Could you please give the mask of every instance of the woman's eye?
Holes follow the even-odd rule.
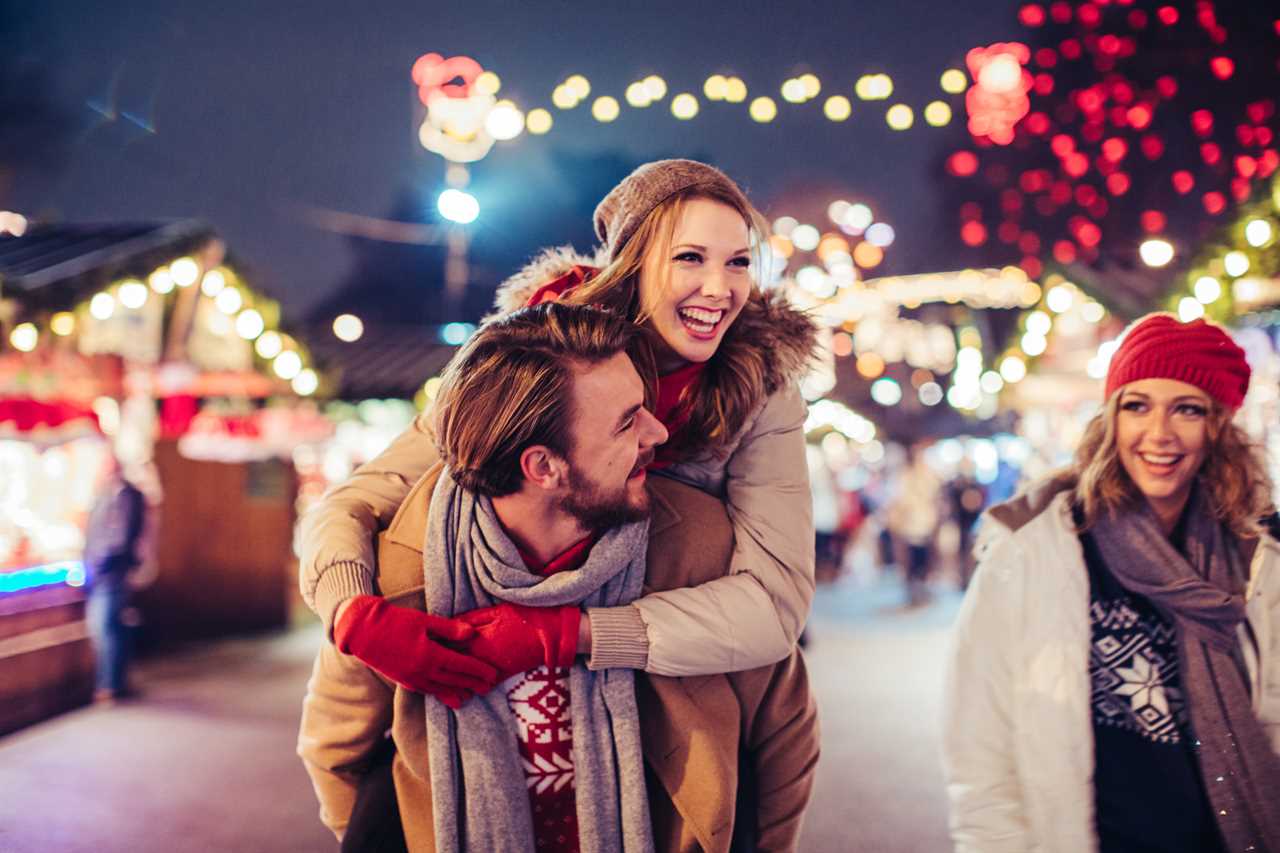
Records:
[[[736,257],[729,262],[730,266],[734,266],[743,269],[749,268],[751,263],[749,257]]]
[[[1196,404],[1183,404],[1177,408],[1178,413],[1194,417],[1203,417],[1207,415],[1207,408]]]
[[[1141,411],[1143,407],[1143,403],[1136,401],[1129,401],[1121,404],[1121,410],[1133,412]]]
[[[697,263],[702,261],[702,255],[696,252],[684,252],[675,256],[675,260],[681,262],[688,262]]]

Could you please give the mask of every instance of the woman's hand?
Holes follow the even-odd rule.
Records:
[[[581,612],[577,606],[533,607],[504,602],[492,607],[478,609],[458,616],[457,620],[474,628],[475,636],[464,645],[468,652],[493,665],[498,672],[499,681],[544,665],[552,668],[571,666],[578,652]]]

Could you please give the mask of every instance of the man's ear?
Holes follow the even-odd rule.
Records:
[[[531,445],[520,454],[520,463],[522,475],[527,482],[536,488],[553,491],[567,484],[569,475],[567,461],[545,445]]]

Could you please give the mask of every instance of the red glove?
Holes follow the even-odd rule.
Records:
[[[577,652],[578,631],[581,612],[576,606],[538,608],[504,602],[492,607],[479,609],[458,615],[456,619],[474,627],[476,634],[465,646],[470,653],[492,664],[498,671],[501,680],[543,665],[554,667],[571,667]]]
[[[392,605],[379,596],[361,595],[351,600],[334,629],[335,644],[342,653],[353,655],[371,668],[409,690],[434,696],[450,707],[457,708],[474,694],[488,692],[499,679],[495,668],[483,660],[439,643],[463,644],[474,638],[476,631],[472,626],[460,621]]]

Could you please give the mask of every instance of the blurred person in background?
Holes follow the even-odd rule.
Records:
[[[959,851],[1280,851],[1280,551],[1271,489],[1260,452],[1232,419],[1246,393],[1251,371],[1242,351],[1220,327],[1199,319],[1184,325],[1168,314],[1152,314],[1129,326],[1108,368],[1104,408],[1088,425],[1072,466],[987,512],[979,537],[979,562],[955,629],[945,690],[943,747],[954,840]]]
[[[132,585],[130,576],[142,562],[139,551],[146,525],[146,502],[142,492],[126,478],[120,461],[112,450],[105,454],[95,485],[96,498],[87,520],[83,560],[89,589],[86,616],[89,631],[95,647],[97,667],[95,701],[107,702],[126,696],[130,691],[128,672],[131,655],[131,630],[126,617]]]
[[[958,557],[959,588],[963,590],[967,588],[972,572],[974,561],[972,550],[976,525],[986,502],[985,490],[975,477],[973,461],[967,458],[962,461],[956,476],[947,483],[946,492],[949,510],[959,532]]]
[[[904,565],[908,607],[920,606],[928,601],[928,582],[934,543],[941,517],[941,481],[925,459],[926,444],[917,442],[909,448],[907,462],[899,474],[896,493],[888,510],[888,526],[894,537],[904,550]]]

